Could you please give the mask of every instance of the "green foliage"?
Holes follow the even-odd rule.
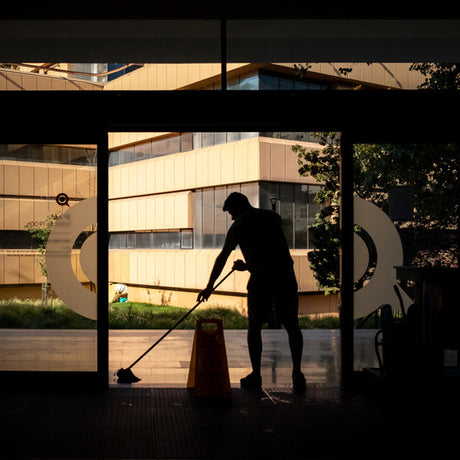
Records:
[[[420,71],[425,77],[425,81],[419,87],[419,89],[450,90],[456,90],[460,89],[460,63],[415,63],[411,65],[410,70]]]
[[[415,210],[413,225],[428,228],[448,228],[456,225],[458,216],[459,178],[458,172],[460,155],[460,146],[456,144],[400,144],[368,145],[358,144],[354,146],[355,176],[354,180],[356,193],[363,198],[371,200],[386,212],[388,211],[388,195],[389,187],[393,185],[412,185],[415,190],[414,204]]]
[[[314,133],[322,147],[321,149],[308,150],[298,145],[292,147],[292,151],[298,155],[299,173],[303,175],[311,175],[315,180],[324,184],[315,197],[315,203],[324,204],[322,211],[316,215],[316,223],[310,227],[310,232],[312,243],[316,250],[308,253],[308,260],[320,287],[324,289],[327,294],[338,291],[340,287],[339,264],[338,265],[340,243],[338,214],[340,202],[339,194],[340,158],[340,148],[337,134],[332,132]]]
[[[395,222],[403,240],[405,252],[405,264],[436,264],[447,265],[458,264],[457,256],[458,244],[451,238],[458,224],[459,200],[460,193],[459,176],[460,145],[455,144],[428,144],[354,144],[354,191],[357,195],[374,203],[388,213],[388,193],[391,186],[398,185],[410,185],[414,187],[414,219],[410,222]],[[320,286],[328,293],[338,290],[340,286],[339,273],[339,224],[338,217],[340,201],[339,190],[339,168],[340,162],[339,147],[335,133],[316,133],[321,149],[309,151],[300,146],[294,146],[293,151],[298,155],[300,175],[310,175],[324,184],[324,188],[316,195],[315,200],[325,205],[323,211],[316,216],[316,222],[310,229],[315,250],[309,253],[308,257],[310,265]],[[358,227],[355,231],[362,232]]]
[[[37,243],[37,248],[40,254],[40,256],[37,261],[40,267],[41,273],[43,276],[47,277],[46,263],[45,262],[46,247],[49,236],[54,225],[59,217],[59,214],[52,214],[46,217],[44,226],[34,227],[26,224],[26,229]]]
[[[122,304],[110,304],[109,313],[109,327],[112,329],[168,329],[174,325],[189,309],[169,306],[160,306],[144,303],[130,302],[126,302]],[[182,323],[178,325],[177,329],[194,329],[197,319],[202,318],[213,318],[222,319],[223,325],[225,329],[246,329],[248,323],[246,318],[233,309],[219,307],[198,309],[191,313]]]
[[[53,307],[43,308],[40,301],[12,299],[0,301],[0,328],[49,329],[93,329],[97,328],[97,322],[84,317],[67,308],[60,300],[54,300]],[[154,305],[145,303],[128,302],[121,304],[109,304],[109,329],[161,329],[166,330],[172,327],[188,310],[187,308]],[[197,319],[202,318],[222,319],[224,329],[248,329],[248,319],[233,309],[220,307],[196,309],[184,322],[179,325],[177,329],[194,329]],[[335,329],[339,327],[338,318],[332,317],[312,318],[303,316],[299,321],[302,329],[323,328],[331,328]]]
[[[55,301],[53,307],[49,307],[45,308],[41,306],[41,301],[25,300],[11,299],[13,300],[0,300],[0,324],[2,328],[45,329],[95,329],[97,323],[76,313],[68,308],[60,301]]]
[[[340,329],[340,320],[338,316],[328,316],[314,317],[306,316],[299,318],[299,324],[301,329]]]

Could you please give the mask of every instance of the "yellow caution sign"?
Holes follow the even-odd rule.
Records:
[[[223,329],[222,320],[218,319],[199,319],[196,324],[191,358],[188,377],[187,388],[193,388],[195,397],[224,397],[231,396],[231,390]]]

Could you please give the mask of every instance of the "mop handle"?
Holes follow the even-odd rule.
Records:
[[[148,349],[126,369],[130,369],[146,355],[171,332],[183,321],[203,302],[203,299],[196,303],[196,305],[192,308],[182,317],[167,331]],[[212,292],[220,285],[233,273],[234,269],[233,269],[225,276],[213,287]]]

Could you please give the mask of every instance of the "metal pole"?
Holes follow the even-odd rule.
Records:
[[[98,383],[101,388],[108,388],[108,382],[109,362],[108,355],[109,351],[108,342],[108,330],[109,326],[108,321],[108,213],[108,159],[109,155],[108,148],[108,133],[103,132],[98,142],[97,149],[97,367]]]
[[[227,91],[227,23],[226,19],[221,19],[220,37],[221,55],[221,91]]]
[[[353,244],[354,234],[353,227],[354,223],[353,202],[353,144],[347,133],[342,132],[341,140],[340,183],[341,202],[340,211],[340,273],[341,295],[340,321],[341,327],[341,385],[346,391],[352,388],[353,367],[354,323],[353,288]]]

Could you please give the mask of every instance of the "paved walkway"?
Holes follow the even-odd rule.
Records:
[[[183,387],[187,381],[194,331],[188,330],[176,330],[168,336],[132,369],[136,376],[142,379],[138,385]],[[340,332],[336,330],[303,330],[304,341],[303,370],[309,382],[316,383],[338,384],[340,380]],[[263,383],[265,387],[290,384],[292,367],[287,335],[284,330],[263,330],[263,346],[262,367]],[[163,331],[110,331],[110,362],[111,376],[119,368],[128,366],[162,335]],[[224,332],[231,385],[239,386],[240,378],[246,376],[251,370],[247,347],[245,330],[228,330]],[[376,361],[373,345],[374,331],[357,331],[356,355],[356,366],[376,366]]]
[[[30,330],[0,329],[0,370],[96,371],[96,331],[86,330]],[[133,368],[133,372],[142,379],[136,386],[161,387],[185,387],[189,368],[194,330],[175,330]],[[340,334],[338,330],[303,330],[304,342],[303,369],[309,383],[339,384],[340,344]],[[264,348],[262,366],[264,387],[291,384],[291,360],[286,331],[282,330],[263,330]],[[121,367],[127,367],[165,332],[161,330],[111,330],[110,334],[109,347],[110,373],[111,377]],[[240,378],[250,373],[250,363],[247,348],[245,330],[227,330],[224,332],[231,384],[238,387]],[[373,346],[374,330],[357,330],[355,340],[355,369],[376,366],[376,358]],[[114,377],[110,383],[116,384]]]

